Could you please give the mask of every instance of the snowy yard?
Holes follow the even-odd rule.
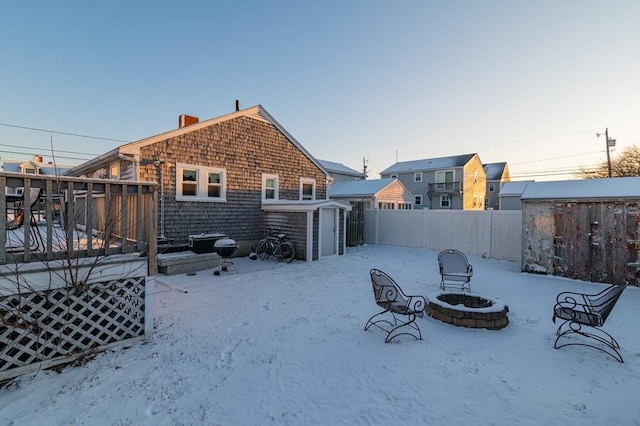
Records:
[[[153,340],[127,349],[119,347],[100,354],[83,365],[65,368],[61,374],[49,370],[21,377],[0,390],[0,425],[287,425],[640,425],[640,288],[629,287],[624,292],[604,327],[620,342],[623,364],[599,351],[579,345],[553,350],[556,326],[551,320],[556,295],[562,291],[597,292],[603,285],[547,276],[521,273],[517,263],[469,257],[474,269],[472,292],[503,301],[509,306],[509,326],[497,331],[456,327],[428,317],[417,319],[424,340],[404,339],[385,345],[383,333],[375,328],[365,332],[362,327],[377,310],[368,273],[371,268],[379,268],[393,277],[407,294],[428,294],[438,290],[437,252],[393,246],[364,246],[347,250],[347,254],[309,263],[278,264],[236,258],[239,274],[225,272],[215,277],[210,269],[194,275],[158,276],[155,281],[155,334]]]

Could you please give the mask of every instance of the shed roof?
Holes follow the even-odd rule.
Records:
[[[447,168],[456,167],[461,167],[468,163],[477,154],[469,154],[453,156],[435,158],[398,162],[389,167],[381,172],[379,174],[398,173],[405,172],[422,171]]]
[[[621,177],[615,178],[539,182],[533,182],[527,185],[522,195],[521,199],[574,199],[578,198],[595,199],[620,198],[630,198],[640,200],[640,177]]]
[[[329,195],[331,197],[371,196],[373,196],[397,180],[397,179],[388,179],[378,179],[355,181],[351,181],[335,183],[330,186]]]
[[[532,183],[534,181],[512,181],[510,182],[505,182],[502,186],[499,192],[499,196],[521,196],[528,184]]]

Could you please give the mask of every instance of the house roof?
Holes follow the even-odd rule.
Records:
[[[590,179],[582,180],[555,181],[543,182],[533,182],[528,184],[522,194],[522,199],[574,199],[578,198],[597,199],[624,198],[632,198],[640,200],[640,177],[621,177],[617,178]]]
[[[445,157],[398,162],[389,167],[381,172],[379,174],[398,173],[404,172],[423,171],[455,167],[461,167],[468,163],[477,154],[469,154]]]
[[[384,189],[398,179],[391,179],[387,178],[385,179],[378,179],[355,181],[350,181],[335,183],[330,186],[329,192],[329,196],[338,198],[342,197],[363,196],[373,196]]]
[[[318,160],[329,172],[343,174],[363,178],[363,173],[357,170],[348,167],[343,164],[326,160]]]
[[[293,144],[319,168],[326,174],[329,174],[328,170],[316,159],[279,123],[260,105],[257,105],[252,107],[237,111],[221,116],[169,131],[133,142],[122,145],[115,149],[99,156],[72,169],[66,174],[73,175],[80,175],[104,166],[117,159],[132,161],[135,155],[139,154],[140,148],[171,138],[172,138],[220,123],[240,117],[248,117],[268,123],[274,126]]]
[[[74,167],[73,165],[57,164],[59,163],[54,164],[53,162],[44,162],[29,160],[15,160],[7,159],[3,161],[3,171],[8,172],[13,172],[20,173],[20,166],[27,163],[31,164],[34,168],[38,168],[40,170],[40,174],[51,176],[62,174],[68,170]]]
[[[510,182],[505,182],[502,186],[499,192],[499,197],[506,196],[521,196],[527,185],[534,181],[512,181]]]
[[[501,180],[507,163],[505,162],[500,162],[496,163],[488,163],[484,165],[485,172],[487,176],[487,181],[497,181]]]

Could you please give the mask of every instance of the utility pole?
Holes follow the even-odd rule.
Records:
[[[608,133],[608,128],[606,128],[605,131],[605,137],[606,149],[607,157],[608,173],[608,177],[611,178],[612,176],[612,172],[610,154],[609,148],[616,145],[615,144],[616,140],[614,139],[609,138]],[[596,133],[596,137],[600,137],[601,133]]]

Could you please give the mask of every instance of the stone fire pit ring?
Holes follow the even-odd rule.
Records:
[[[506,327],[508,323],[508,319],[507,314],[509,310],[507,305],[503,302],[497,299],[490,298],[480,295],[469,293],[440,291],[427,295],[427,305],[425,310],[429,316],[444,322],[460,326],[474,328],[482,328],[496,330]]]

